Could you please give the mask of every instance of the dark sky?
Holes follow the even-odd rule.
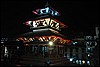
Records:
[[[87,31],[93,29],[93,28],[96,24],[97,26],[99,22],[98,14],[99,10],[98,11],[99,7],[98,2],[94,1],[75,1],[53,0],[49,0],[49,5],[56,10],[61,13],[60,20],[63,23],[69,26],[68,29],[69,30],[73,33],[78,32]],[[39,8],[43,8],[45,6],[46,2],[45,0],[37,0],[29,1],[31,0],[23,1],[18,0],[20,1],[15,0],[17,1],[10,0],[12,1],[1,1],[1,36],[14,36],[22,34],[29,31],[29,27],[25,27],[27,26],[23,25],[23,22],[25,22],[31,19],[34,19],[36,16],[31,12],[34,10]]]

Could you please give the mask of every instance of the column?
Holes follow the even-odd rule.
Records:
[[[44,57],[44,53],[45,49],[43,45],[42,48],[43,55]]]
[[[78,46],[76,49],[76,57],[78,60]]]
[[[72,53],[73,47],[70,47],[70,57],[71,59],[73,54]]]
[[[72,56],[75,57],[76,57],[76,49],[74,47],[72,50]]]
[[[62,48],[62,56],[64,56],[64,45]]]
[[[67,57],[67,48],[68,47],[64,46],[64,57]]]
[[[70,56],[70,48],[68,46],[67,51],[67,57],[69,60]]]
[[[81,59],[82,59],[82,50],[79,46],[78,53],[78,58]]]
[[[58,51],[59,46],[56,46],[56,56],[58,57],[59,54]]]

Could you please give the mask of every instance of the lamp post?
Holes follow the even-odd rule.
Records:
[[[49,50],[53,50],[53,45],[55,44],[51,41],[49,41],[48,45],[49,43]]]
[[[48,46],[49,44],[49,49],[50,53],[49,53],[51,56],[52,52],[53,48],[54,50],[53,45],[54,45],[52,41],[49,41]]]
[[[53,46],[53,42],[51,41],[49,41],[49,45],[52,46]]]

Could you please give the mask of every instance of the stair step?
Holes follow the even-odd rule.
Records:
[[[26,61],[22,61],[18,62],[21,64],[30,65],[42,66],[44,66],[45,63],[44,62],[42,63],[40,62],[36,63],[38,62]]]

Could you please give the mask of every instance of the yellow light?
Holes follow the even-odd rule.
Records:
[[[25,37],[24,40],[27,40]]]
[[[52,46],[53,44],[52,40],[51,42],[50,40],[49,45]]]
[[[85,61],[83,59],[82,63],[85,64]]]
[[[29,46],[29,44],[25,44],[25,46]]]

